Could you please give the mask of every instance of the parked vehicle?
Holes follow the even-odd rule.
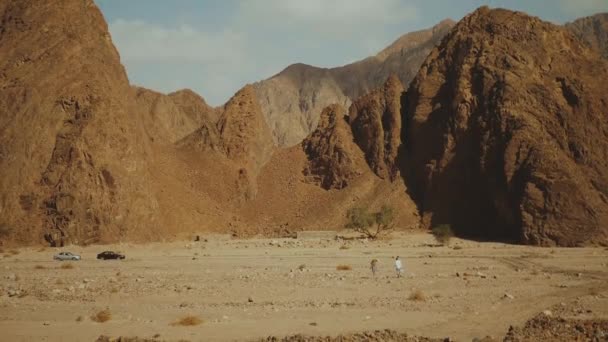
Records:
[[[55,260],[64,261],[68,260],[75,261],[81,260],[81,256],[79,255],[74,254],[70,252],[61,252],[58,254],[54,255],[53,259]]]
[[[116,252],[110,251],[105,251],[101,253],[100,252],[97,256],[97,259],[107,260],[110,259],[125,259],[125,255]]]

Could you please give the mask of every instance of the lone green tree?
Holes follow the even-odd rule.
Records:
[[[358,207],[353,207],[347,211],[347,216],[348,222],[346,227],[363,234],[368,238],[372,239],[376,239],[381,235],[386,233],[394,228],[394,210],[391,206],[383,205],[379,211],[370,213],[366,208]]]

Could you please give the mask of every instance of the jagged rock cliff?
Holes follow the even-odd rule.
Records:
[[[366,166],[361,152],[355,143],[346,117],[344,108],[339,105],[331,105],[324,109],[321,115],[318,127],[313,133],[302,142],[302,146],[310,161],[303,173],[314,183],[318,184],[325,189],[341,189],[347,187],[353,178],[361,174]]]
[[[401,143],[401,131],[402,127],[401,112],[401,97],[404,90],[403,86],[396,76],[391,76],[382,88],[373,91],[354,101],[349,110],[349,120],[353,133],[355,141],[363,151],[369,165],[380,178],[395,180],[398,174],[397,156]]]
[[[438,43],[454,24],[452,20],[445,20],[432,28],[406,34],[375,56],[341,67],[329,69],[319,68],[303,64],[294,64],[269,79],[254,84],[263,113],[272,131],[275,143],[281,147],[292,146],[299,143],[316,128],[321,111],[330,104],[338,104],[347,107],[357,98],[381,86],[391,74],[396,75],[402,83],[407,85],[417,72],[419,67],[433,47]]]
[[[146,238],[158,234],[157,202],[148,183],[147,158],[149,152],[143,130],[136,118],[132,91],[116,50],[113,45],[104,19],[93,1],[62,1],[21,0],[0,2],[0,139],[0,223],[6,227],[11,238],[22,243],[47,240],[52,245],[66,242],[89,243],[121,238]]]
[[[604,58],[608,58],[608,13],[600,13],[595,15],[578,19],[571,23],[566,24],[566,28],[573,32],[578,37],[584,41],[593,49],[597,50]]]
[[[587,242],[606,243],[608,222],[608,96],[604,84],[608,77],[608,64],[566,29],[518,12],[483,7],[463,19],[428,57],[404,98],[404,139],[408,181],[427,225],[450,223],[459,233],[486,238],[506,237],[530,244],[572,246]]]

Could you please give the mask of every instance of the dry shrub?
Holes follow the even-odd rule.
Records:
[[[421,290],[417,289],[418,290],[414,290],[409,296],[408,299],[412,301],[426,301],[426,296]]]
[[[28,292],[26,291],[22,291],[18,294],[17,298],[23,298],[27,296],[28,296]]]
[[[453,231],[452,230],[451,225],[447,224],[441,224],[432,228],[431,232],[437,241],[438,242],[442,244],[447,246],[454,235]]]
[[[41,270],[43,269],[46,269],[46,267],[42,265],[37,265],[33,268]]]
[[[110,292],[113,293],[118,293],[119,292],[118,288],[115,288],[115,287],[111,289]]]
[[[592,296],[597,296],[601,294],[601,293],[599,289],[594,287],[590,289],[589,294]]]
[[[60,266],[61,269],[74,269],[74,265],[70,263],[65,263]]]
[[[90,317],[92,321],[99,322],[97,323],[102,323],[106,322],[110,320],[112,316],[110,311],[108,310],[110,309],[106,309],[98,312]]]
[[[341,271],[348,271],[352,270],[352,267],[349,265],[338,265],[336,268],[336,270]]]
[[[17,250],[15,249],[13,249],[9,251],[9,254],[14,255],[18,255],[20,252]]]
[[[306,265],[304,264],[302,264],[298,266],[298,270],[303,271],[306,269]]]
[[[61,278],[57,278],[59,279],[56,279],[55,284],[58,285],[62,285],[66,284],[64,282]]]
[[[457,245],[453,247],[453,250],[462,250],[463,248],[462,246],[458,245]]]
[[[350,247],[346,245],[343,245],[338,249],[342,250],[346,250],[350,249]]]
[[[190,316],[185,316],[178,320],[178,321],[171,323],[171,325],[176,326],[195,326],[200,324],[203,323],[203,320],[196,316],[188,315]]]
[[[81,322],[85,319],[84,318],[83,316],[79,316],[76,318],[76,322]]]

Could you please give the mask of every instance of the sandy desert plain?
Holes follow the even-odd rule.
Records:
[[[402,233],[380,241],[353,240],[255,239],[233,239],[223,236],[203,236],[200,242],[185,241],[139,245],[133,244],[100,245],[83,247],[5,249],[0,260],[0,328],[2,341],[94,341],[101,335],[113,337],[130,336],[171,341],[216,341],[257,340],[301,334],[322,336],[388,329],[418,336],[466,341],[489,336],[501,341],[511,325],[520,326],[539,313],[564,316],[570,319],[608,319],[608,249],[601,247],[575,248],[544,248],[452,239],[449,247],[438,246],[431,235],[423,233]],[[95,258],[103,249],[125,252],[127,259],[122,261],[102,261]],[[83,260],[74,262],[52,261],[53,254],[66,250],[82,255]],[[404,260],[406,276],[396,279],[392,258],[398,255]],[[379,274],[374,280],[368,265],[373,257],[380,260]],[[182,326],[178,321],[188,317],[194,320]],[[337,270],[338,265],[351,266],[349,270]],[[103,310],[108,316],[97,319],[96,315]]]

